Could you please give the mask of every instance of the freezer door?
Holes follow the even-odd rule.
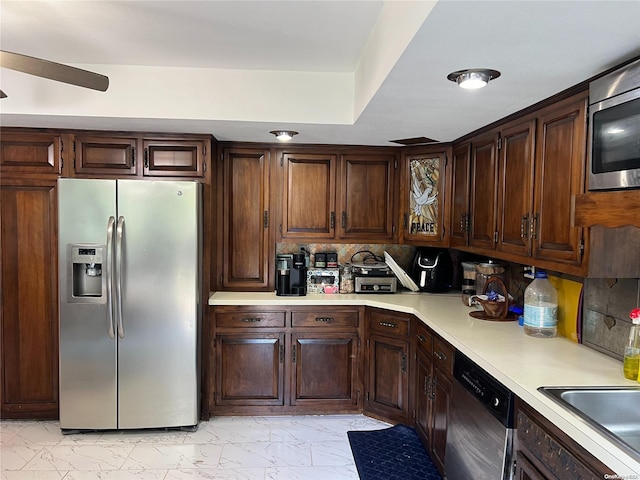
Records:
[[[107,237],[109,220],[116,216],[116,181],[107,180],[58,179],[59,262],[59,381],[60,427],[64,429],[112,429],[117,427],[116,341],[109,313],[108,291],[106,281],[109,273],[107,263],[107,245],[112,243]],[[84,263],[93,253],[102,255],[97,264]]]
[[[200,184],[192,182],[118,180],[118,213],[122,243],[115,250],[122,250],[121,267],[116,273],[116,282],[122,293],[122,316],[118,329],[119,428],[170,427],[198,424],[198,360],[199,290]]]

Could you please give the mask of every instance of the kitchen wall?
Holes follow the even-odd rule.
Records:
[[[310,243],[306,244],[290,243],[276,243],[276,253],[298,253],[299,247],[304,246],[310,253],[313,266],[314,255],[318,252],[336,252],[338,255],[338,264],[343,265],[346,263],[359,262],[363,262],[363,254],[352,257],[357,253],[363,251],[368,251],[379,257],[384,261],[384,252],[387,251],[400,266],[406,270],[410,268],[415,252],[415,247],[406,245],[388,244],[330,244]]]
[[[555,281],[554,285],[559,291],[560,308],[565,309],[571,318],[559,319],[558,334],[579,342],[580,337],[583,344],[615,358],[622,359],[624,347],[627,341],[631,324],[629,314],[632,309],[640,306],[640,279],[631,278],[621,279],[579,278],[555,272],[549,272]],[[276,243],[276,253],[289,253],[298,252],[300,246],[304,246],[311,254],[312,263],[315,252],[337,252],[340,266],[353,261],[362,261],[363,256],[355,254],[362,251],[368,251],[383,258],[386,250],[402,268],[410,272],[417,247],[407,245],[381,244],[366,244]],[[524,266],[516,263],[494,260],[505,266],[505,278],[509,291],[518,306],[524,304],[524,292],[531,280],[524,276]],[[461,261],[487,262],[488,258],[450,249],[455,269],[453,289],[460,289]],[[576,301],[580,287],[583,283],[583,291],[582,306]],[[576,315],[581,313],[583,321],[576,324]]]
[[[603,352],[615,358],[623,359],[624,348],[627,342],[631,325],[629,314],[633,308],[640,306],[640,279],[616,279],[586,278],[584,284],[584,301],[582,335],[584,344]]]

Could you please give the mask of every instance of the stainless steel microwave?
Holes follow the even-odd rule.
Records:
[[[589,120],[588,143],[589,172],[588,185],[589,190],[640,188],[640,58],[613,72],[590,83],[589,90]]]

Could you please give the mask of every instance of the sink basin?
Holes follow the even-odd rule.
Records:
[[[640,386],[638,387],[539,387],[539,391],[548,396],[576,414],[611,438],[613,442],[636,458],[640,457]]]

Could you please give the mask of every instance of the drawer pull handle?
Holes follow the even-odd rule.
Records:
[[[392,322],[388,322],[380,321],[379,324],[381,326],[391,328],[398,328],[398,326],[397,324]]]
[[[447,360],[447,355],[439,351],[437,351],[433,353],[438,359],[439,360],[443,361]]]
[[[420,334],[418,334],[417,337],[420,342],[426,342],[426,337],[424,335]]]
[[[330,323],[334,321],[334,318],[332,317],[316,317],[315,320],[317,322],[321,322]]]
[[[245,317],[240,320],[243,322],[251,323],[260,322],[262,319],[258,317]]]

